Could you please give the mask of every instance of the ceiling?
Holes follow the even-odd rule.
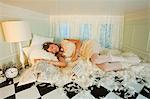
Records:
[[[145,10],[149,8],[150,4],[150,0],[0,0],[0,2],[2,2],[11,5],[16,6],[27,9],[31,10],[45,14],[52,15],[69,14],[81,14],[85,15],[92,14],[108,14],[116,14],[114,15],[122,14],[120,15],[140,10]]]

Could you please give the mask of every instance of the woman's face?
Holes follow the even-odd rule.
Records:
[[[48,52],[50,52],[56,54],[54,53],[59,52],[59,47],[55,44],[50,44],[48,50],[47,48]]]

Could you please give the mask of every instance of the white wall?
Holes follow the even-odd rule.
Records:
[[[32,33],[41,35],[45,36],[49,36],[49,17],[46,15],[38,13],[28,10],[12,6],[1,3],[0,4],[0,23],[1,21],[12,20],[24,20],[28,22],[31,28]],[[5,42],[4,39],[1,27],[0,30],[0,64],[4,63],[8,61],[12,60],[12,56],[15,56],[17,52],[16,51],[17,47],[16,45],[18,44],[12,44],[13,54],[11,54],[10,45],[10,43]]]
[[[142,10],[144,11],[140,11],[126,15],[125,18],[124,27],[125,25],[124,30],[124,37],[123,44],[124,44],[123,46],[124,50],[130,50],[138,54],[139,56],[148,61],[150,61],[150,15],[149,17],[150,13],[146,10]]]

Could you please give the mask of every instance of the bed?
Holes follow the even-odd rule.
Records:
[[[74,82],[71,84],[77,84],[82,88],[75,88],[77,87],[69,88],[64,89],[69,92],[76,92],[79,90],[77,89],[84,90],[90,90],[92,93],[92,90],[98,90],[94,88],[99,88],[103,87],[106,91],[107,92],[113,92],[117,95],[121,97],[126,99],[129,98],[134,99],[139,94],[143,91],[149,95],[150,93],[150,67],[150,63],[146,63],[142,62],[138,64],[134,65],[130,65],[129,63],[122,63],[128,68],[124,68],[123,70],[107,72],[102,71],[102,70],[88,60],[82,57],[76,61],[68,64],[70,65],[65,68],[60,68],[52,66],[46,62],[40,61],[31,66],[30,68],[25,70],[21,75],[18,86],[33,82],[48,83],[50,83],[56,85],[56,86],[64,88],[64,84],[66,86],[70,86],[69,83]],[[119,50],[104,49],[101,53],[106,54],[110,54],[117,55],[125,57],[130,56],[138,56],[133,53],[129,52],[122,52]],[[100,96],[96,98],[101,98],[104,96],[100,95],[102,96]],[[44,56],[45,57],[49,58],[49,56]],[[52,58],[54,58],[54,56],[50,56]],[[72,85],[75,86],[77,85]],[[114,98],[117,99],[119,98]]]

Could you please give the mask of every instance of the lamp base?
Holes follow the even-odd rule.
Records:
[[[19,47],[20,57],[20,61],[23,69],[24,67],[25,69],[24,60],[25,62],[24,55],[22,47],[21,42],[19,42]]]

